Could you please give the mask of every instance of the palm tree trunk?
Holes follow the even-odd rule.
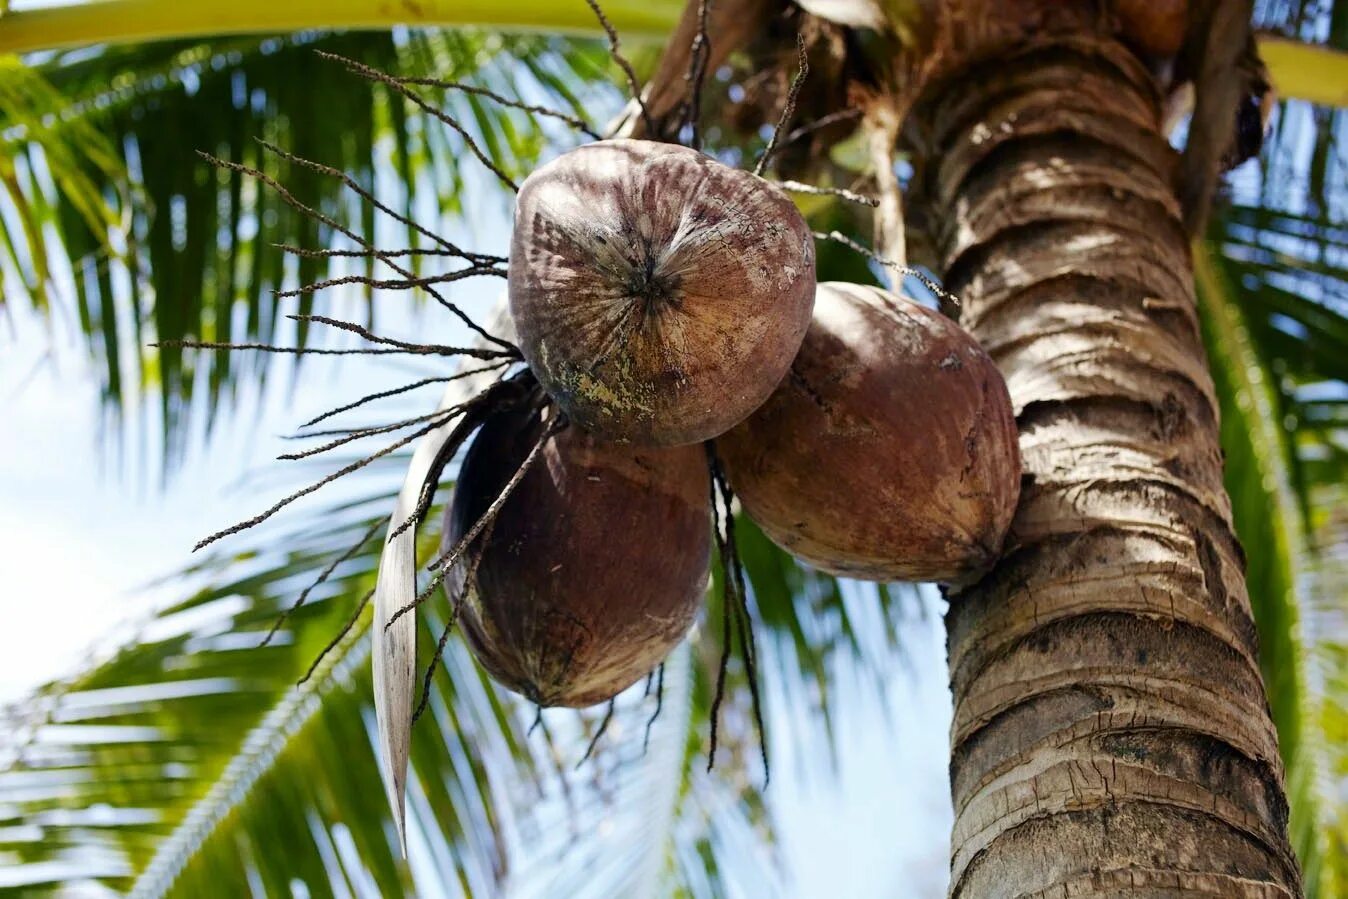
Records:
[[[1192,263],[1171,180],[1176,157],[1159,132],[1159,102],[1153,78],[1117,43],[1077,39],[1024,47],[958,73],[925,102],[922,196],[950,287],[964,298],[962,318],[1000,364],[1017,408],[1025,467],[1021,502],[1004,557],[990,575],[949,596],[949,662],[955,701],[951,774],[955,807],[951,895],[957,897],[1300,897],[1300,873],[1287,841],[1283,773],[1257,660],[1257,642],[1222,475],[1216,403],[1202,348],[1194,302]]]

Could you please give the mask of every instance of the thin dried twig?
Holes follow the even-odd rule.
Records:
[[[422,256],[460,258],[465,258],[465,252],[456,248],[452,250],[441,247],[429,248],[404,248],[388,250],[373,249],[326,248],[320,249],[306,248],[284,243],[272,243],[273,247],[291,255],[309,258],[370,258],[382,260],[394,259],[406,256]],[[471,257],[482,261],[482,264],[508,264],[508,257],[472,253]]]
[[[643,741],[643,755],[647,752],[652,728],[662,709],[663,702],[665,665],[662,661],[658,668],[658,675],[656,688],[656,707],[647,721]]]
[[[745,661],[745,671],[750,690],[751,706],[759,741],[761,759],[764,769],[764,787],[770,781],[770,770],[765,725],[757,671],[757,649],[748,606],[748,595],[742,562],[739,556],[732,508],[733,494],[720,462],[713,451],[712,456],[714,469],[713,479],[719,487],[726,517],[725,526],[725,546],[729,561],[729,570],[725,576],[733,578],[736,607],[736,627]]]
[[[332,217],[302,202],[274,178],[255,168],[224,160],[199,151],[200,156],[215,166],[254,178],[269,187],[288,205],[305,215],[331,228],[366,250],[376,250],[370,242]],[[377,207],[385,208],[344,172],[294,155],[261,140],[260,145],[281,157],[315,171],[335,177],[362,196],[368,196]],[[455,304],[451,302],[432,286],[423,286],[424,290],[440,304],[481,337],[504,348],[515,350],[514,345],[485,331]],[[384,263],[401,275],[410,278],[416,277],[411,270],[385,258]],[[443,244],[448,243],[435,236]],[[471,254],[463,258],[473,259]]]
[[[424,674],[420,697],[411,717],[411,723],[416,724],[428,705],[433,684],[433,677],[438,668],[454,626],[457,622],[457,618],[459,610],[458,606],[453,606],[448,619],[438,638],[436,648]]]
[[[492,277],[507,278],[507,272],[489,266],[483,266],[426,276],[394,279],[379,279],[367,275],[355,274],[329,278],[292,288],[274,290],[276,298],[284,298],[305,295],[334,287],[355,284],[365,286],[375,290],[403,290],[428,287],[432,285],[457,282],[472,277]]]
[[[643,97],[639,81],[631,64],[621,52],[619,37],[616,30],[602,10],[597,0],[585,0],[608,38],[611,56],[623,72],[628,82],[631,93],[640,110],[648,134],[655,134],[654,121]]]
[[[462,610],[464,596],[456,595],[451,602],[449,616],[437,642],[436,649],[424,675],[421,696],[410,720],[415,724],[424,711],[428,704],[433,683],[433,677],[442,659],[448,640]],[[474,556],[465,580],[464,589],[470,589],[478,568],[485,553],[485,549]],[[486,537],[490,539],[491,528],[487,528]]]
[[[448,81],[427,77],[394,76],[398,82],[403,84],[430,87],[446,90],[453,90],[485,97],[501,105],[538,115],[559,120],[595,140],[601,139],[601,135],[594,131],[583,119],[549,107],[527,104],[522,101],[509,98],[482,87],[453,81]]]
[[[384,355],[409,354],[409,350],[397,349],[361,348],[341,349],[285,346],[257,343],[235,343],[189,340],[167,340],[149,343],[149,346],[157,348],[173,348],[241,351],[245,350],[297,355]]]
[[[373,401],[401,394],[435,383],[449,382],[507,367],[512,363],[507,359],[493,364],[460,372],[454,375],[426,378],[403,386],[369,394],[345,405],[329,410],[311,419],[300,426],[302,428],[310,427],[320,422]],[[310,434],[302,436],[314,436]]]
[[[410,515],[391,532],[388,539],[392,540],[409,528],[423,521],[431,506],[444,469],[462,445],[492,411],[503,412],[528,399],[532,392],[527,389],[527,381],[513,379],[504,382],[498,379],[486,389],[463,404],[463,417],[457,426],[447,437],[427,467],[416,506]],[[511,398],[504,391],[519,390],[523,385],[525,389],[523,396]]]
[[[733,648],[731,625],[731,594],[734,588],[727,570],[727,554],[725,541],[722,535],[717,487],[713,476],[710,491],[710,501],[713,520],[713,536],[722,568],[722,646],[710,715],[710,733],[707,772],[712,770],[718,746],[719,719],[720,707],[724,697],[730,657]],[[714,473],[714,449],[710,440],[706,445],[709,465]]]
[[[616,700],[612,698],[608,704],[607,711],[596,732],[590,741],[584,754],[575,766],[577,770],[591,757],[600,739],[606,731],[614,715]]]
[[[797,34],[798,70],[791,83],[783,110],[770,139],[755,167],[754,174],[761,176],[767,165],[778,148],[778,143],[782,131],[794,115],[800,91],[809,71],[808,59],[803,35]]]
[[[878,207],[880,200],[840,188],[816,186],[789,180],[776,182],[779,187],[789,192],[825,196],[832,196],[852,202],[871,207]]]
[[[338,434],[344,435],[337,439],[307,450],[279,455],[277,461],[293,461],[312,457],[358,440],[393,432],[423,422],[429,421],[442,424],[461,412],[461,407],[452,407],[447,409],[415,416],[385,425],[348,430],[333,430],[312,432],[308,434],[288,435],[287,439],[301,439]]]
[[[542,733],[549,757],[553,763],[554,769],[561,787],[565,804],[569,813],[567,817],[570,822],[574,839],[576,835],[575,801],[571,789],[567,771],[551,731],[542,716],[540,707],[539,717],[536,722]]]
[[[462,249],[430,229],[388,206],[346,172],[331,166],[296,155],[264,139],[256,138],[259,145],[274,155],[291,163],[338,180],[351,191],[379,211],[435,243],[449,254],[475,264],[487,264],[504,260],[500,257]],[[383,252],[363,239],[358,239],[358,243],[377,256]]]
[[[340,565],[356,554],[374,535],[383,522],[379,521],[371,527],[353,544],[329,564],[318,577],[318,578],[302,591],[297,600],[279,615],[259,645],[259,647],[267,646],[289,617],[304,605],[312,591],[325,582]]]
[[[518,192],[520,186],[512,179],[481,149],[468,131],[454,118],[436,107],[403,83],[396,77],[347,57],[320,51],[319,55],[343,64],[351,71],[373,81],[387,85],[425,112],[456,131],[474,156],[504,184],[514,192]]]
[[[962,304],[960,298],[943,287],[919,269],[911,266],[897,263],[882,256],[849,237],[836,230],[831,232],[812,232],[816,239],[835,241],[903,275],[911,275],[935,294],[942,301],[943,311],[952,317],[957,317]]]
[[[746,678],[749,686],[752,712],[758,735],[766,785],[770,776],[770,770],[757,668],[757,653],[749,611],[747,586],[736,540],[733,510],[733,494],[712,442],[707,442],[706,448],[711,479],[711,500],[714,536],[722,569],[722,634],[723,644],[712,711],[708,771],[713,767],[717,745],[717,733],[720,703],[723,697],[729,656],[732,650],[732,622],[743,653]],[[721,513],[724,512],[724,534],[721,529]]]
[[[685,78],[689,85],[689,94],[686,103],[686,124],[690,130],[690,147],[696,150],[701,150],[700,117],[701,96],[710,57],[710,41],[708,31],[708,16],[710,0],[700,0],[698,10],[698,27],[691,46],[689,70]]]
[[[382,345],[395,347],[405,352],[424,355],[465,356],[482,360],[505,359],[513,362],[520,358],[518,351],[504,350],[495,350],[478,347],[455,347],[431,344],[416,344],[374,334],[366,328],[358,324],[326,316],[293,314],[286,317],[293,320],[318,323],[356,334],[366,340]]]
[[[860,108],[850,108],[828,114],[817,119],[790,132],[781,142],[781,146],[786,146],[816,131],[841,121],[861,116],[864,111]]]
[[[372,587],[359,601],[353,613],[345,624],[315,658],[306,672],[297,682],[297,686],[306,683],[322,661],[341,641],[357,623],[361,614],[373,596],[375,591]]]
[[[260,514],[212,534],[201,540],[194,546],[193,551],[197,551],[225,537],[253,527],[268,519],[286,506],[299,499],[344,476],[360,469],[408,444],[439,426],[439,423],[432,423],[361,459],[347,465],[335,472],[287,496]]]

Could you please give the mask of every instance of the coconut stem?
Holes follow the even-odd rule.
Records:
[[[350,191],[375,209],[438,245],[446,253],[474,264],[487,264],[505,262],[503,257],[464,250],[407,216],[393,209],[381,201],[370,191],[344,171],[291,153],[274,144],[259,138],[258,143],[270,153],[293,164],[338,180]],[[377,249],[362,238],[353,238],[367,251],[378,258],[401,255],[398,251],[385,252]],[[354,236],[343,229],[343,233],[350,237]],[[394,268],[405,275],[404,270]]]
[[[421,693],[411,718],[411,723],[415,724],[425,710],[429,702],[434,675],[437,670],[453,628],[457,620],[458,608],[455,604],[451,609],[449,617],[438,638],[436,648],[424,674]]]
[[[271,189],[288,205],[297,211],[334,230],[367,251],[379,252],[370,242],[332,217],[302,202],[274,178],[255,168],[224,160],[199,151],[199,155],[217,167],[254,178]],[[351,190],[380,210],[431,238],[445,248],[453,250],[469,261],[478,262],[472,254],[465,254],[456,247],[428,230],[398,214],[379,201],[345,172],[292,154],[260,139],[259,144],[275,155],[290,162],[338,179]],[[442,295],[433,285],[418,285],[483,339],[509,350],[515,350],[514,345],[487,332],[457,306]],[[396,272],[409,279],[417,277],[412,270],[386,257],[382,261]]]
[[[765,789],[770,779],[770,768],[757,671],[757,651],[752,622],[748,608],[748,594],[742,561],[739,556],[732,508],[733,494],[720,462],[713,452],[713,480],[719,486],[725,513],[725,545],[728,558],[729,573],[734,579],[734,590],[737,632],[744,657],[746,675],[751,697],[751,706],[759,741],[760,755],[764,770],[764,785]]]
[[[477,347],[457,347],[433,344],[416,344],[374,334],[366,328],[355,323],[320,315],[310,315],[294,314],[286,317],[297,322],[313,322],[353,333],[372,343],[398,348],[412,354],[455,356],[466,356],[482,360],[505,359],[513,361],[521,358],[517,351],[505,350],[494,350]]]
[[[327,419],[373,401],[408,392],[431,384],[449,382],[507,367],[511,363],[508,359],[485,366],[466,370],[453,375],[427,378],[398,387],[369,394],[357,400],[332,409],[317,416],[302,424],[300,428],[307,428]]]
[[[665,665],[663,661],[658,667],[656,674],[656,684],[655,688],[656,698],[655,708],[646,723],[643,741],[643,757],[648,750],[650,736],[652,728],[660,714],[663,704]],[[650,683],[648,678],[647,691],[649,695]]]
[[[566,425],[564,418],[559,414],[549,424],[523,461],[495,499],[474,524],[453,547],[432,561],[427,567],[438,569],[425,588],[411,601],[396,611],[385,624],[385,630],[401,617],[423,603],[443,581],[449,569],[474,541],[495,519],[504,505],[527,473],[549,439]]]
[[[798,70],[791,83],[784,107],[770,139],[755,167],[754,174],[761,176],[771,158],[777,150],[780,136],[784,128],[794,116],[799,94],[809,70],[808,59],[803,35],[797,34]]]
[[[722,571],[722,650],[711,714],[711,727],[707,771],[713,768],[718,741],[719,708],[724,697],[729,658],[733,650],[733,637],[738,636],[750,692],[752,712],[759,741],[760,755],[764,769],[764,787],[770,781],[770,769],[757,673],[756,650],[752,621],[747,604],[747,587],[735,537],[733,507],[733,493],[712,443],[706,444],[711,481],[711,503],[713,519],[713,529]],[[721,529],[721,510],[726,518],[724,534]]]
[[[243,531],[263,522],[291,503],[346,475],[356,471],[410,443],[440,426],[437,421],[425,426],[366,457],[349,464],[335,472],[287,496],[260,514],[212,534],[201,540],[194,546],[193,551],[198,551],[226,536]]]
[[[374,594],[373,588],[366,592],[345,624],[315,658],[306,672],[297,682],[297,686],[305,683],[317,669],[324,658],[339,644],[355,625]]]
[[[319,56],[339,62],[347,67],[350,71],[367,79],[387,85],[422,110],[457,132],[473,155],[506,186],[517,193],[520,186],[496,164],[478,145],[467,130],[453,117],[434,106],[396,77],[347,57],[318,50]]]
[[[614,715],[616,699],[610,699],[606,712],[597,730],[589,742],[585,752],[577,763],[575,767],[578,770],[584,762],[590,758],[594,751],[600,739],[607,729]]]
[[[600,140],[601,136],[589,126],[587,122],[580,118],[549,107],[529,104],[503,96],[483,87],[458,82],[426,77],[392,76],[398,82],[405,85],[414,85],[472,94],[485,97],[500,105],[515,109],[535,115],[556,119],[577,130],[594,140]]]
[[[701,151],[700,112],[701,96],[710,54],[710,41],[708,31],[708,15],[710,0],[700,0],[698,8],[698,21],[697,30],[691,45],[689,70],[686,79],[689,83],[689,92],[687,102],[686,124],[689,130],[689,146],[693,149]]]
[[[836,230],[829,232],[812,232],[815,239],[835,241],[902,275],[910,275],[920,282],[937,296],[943,314],[950,318],[958,320],[962,302],[957,295],[947,290],[923,271],[915,267],[899,263],[885,257]]]
[[[462,412],[462,408],[458,406],[443,410],[413,417],[385,425],[344,431],[340,430],[319,431],[306,434],[287,435],[286,439],[303,439],[336,434],[345,435],[322,445],[303,451],[283,454],[276,457],[278,461],[300,460],[315,456],[355,441],[399,430],[423,422],[433,422],[443,424]]]
[[[541,730],[544,740],[547,754],[552,763],[560,785],[568,813],[567,817],[573,830],[572,835],[573,839],[578,835],[575,830],[576,820],[574,813],[575,802],[566,768],[551,732],[543,717],[543,710],[540,705],[536,721],[530,729],[530,734],[535,726]]]
[[[323,279],[312,283],[273,292],[276,298],[285,298],[310,294],[333,287],[355,284],[365,286],[373,290],[402,290],[427,287],[432,285],[456,282],[472,277],[484,276],[506,278],[506,272],[492,266],[478,266],[431,276],[394,279],[380,279],[358,274]]]
[[[505,381],[496,381],[481,393],[464,403],[463,419],[445,441],[427,468],[416,507],[410,515],[392,531],[386,540],[392,540],[409,527],[420,524],[428,513],[443,471],[446,466],[469,436],[477,429],[488,414],[501,408],[511,408],[517,402],[528,401],[535,396],[529,380],[518,377]],[[522,397],[511,397],[509,392],[518,389],[525,384],[527,393]]]
[[[427,248],[421,247],[402,248],[388,250],[336,248],[306,248],[284,243],[273,243],[272,246],[290,255],[308,258],[368,258],[382,260],[392,259],[407,256],[419,256],[465,258],[463,251],[446,249],[442,247]],[[475,253],[470,255],[485,264],[508,264],[508,257],[495,256]]]
[[[597,0],[585,0],[592,11],[608,39],[611,56],[625,75],[632,95],[640,110],[644,124],[648,133],[655,134],[654,121],[644,100],[639,81],[631,64],[621,52],[619,37],[615,28],[602,10]]]
[[[859,108],[850,108],[830,113],[800,127],[789,133],[781,142],[781,146],[785,147],[806,136],[816,131],[838,122],[861,116],[864,111]]]
[[[284,623],[300,608],[304,605],[312,591],[325,582],[338,567],[353,556],[373,537],[383,522],[377,520],[359,539],[330,563],[311,584],[302,591],[297,600],[280,614],[258,646],[267,646]]]
[[[720,709],[724,696],[730,656],[733,648],[731,626],[731,595],[734,589],[732,580],[727,570],[727,557],[726,544],[721,532],[719,504],[715,474],[716,465],[713,446],[709,441],[707,447],[709,463],[713,474],[710,490],[710,499],[713,522],[712,531],[722,571],[722,608],[721,637],[722,643],[712,704],[710,712],[710,728],[707,772],[712,770],[717,752]]]
[[[156,348],[169,348],[267,352],[280,354],[301,355],[399,355],[418,354],[413,351],[402,349],[380,348],[360,348],[340,349],[276,345],[260,343],[237,343],[190,340],[167,340],[152,342],[148,346]]]
[[[824,196],[833,196],[851,202],[871,207],[877,207],[881,205],[881,200],[840,188],[816,186],[795,181],[788,180],[776,182],[777,186],[786,191],[796,193]]]
[[[463,593],[457,593],[452,599],[447,621],[438,639],[436,649],[427,667],[423,680],[421,695],[410,722],[415,724],[428,705],[434,674],[442,659],[451,632],[461,612],[463,601]],[[474,556],[463,586],[464,591],[470,589],[484,552],[480,551]],[[489,539],[492,528],[489,527],[486,532]]]

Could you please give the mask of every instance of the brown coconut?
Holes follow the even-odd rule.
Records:
[[[745,418],[766,399],[786,373],[808,326],[814,295],[814,249],[810,230],[790,199],[769,182],[685,147],[635,139],[594,142],[565,154],[529,175],[519,190],[509,264],[509,300],[523,355],[543,385],[573,421],[605,439],[644,445],[683,445],[715,437]]]
[[[706,587],[710,548],[709,477],[702,447],[636,448],[601,442],[573,425],[552,436],[496,517],[445,579],[450,597],[462,596],[461,628],[476,659],[501,683],[543,706],[586,706],[608,700],[653,669],[684,636],[692,622]],[[545,421],[527,409],[497,412],[481,429],[467,452],[446,520],[444,539],[446,549],[468,531],[493,501],[544,431]]]
[[[916,303],[874,287],[829,282],[818,286],[813,322],[788,377],[760,410],[716,442],[729,479],[747,512],[780,547],[819,568],[839,575],[876,580],[957,581],[987,566],[998,553],[1016,505],[1021,470],[1016,426],[1005,382],[992,361],[971,336],[952,321]]]
[[[1188,21],[1189,3],[1185,0],[1115,0],[1115,13],[1119,21],[1121,36],[1144,53],[1163,59],[1171,57],[1179,52],[1184,42]]]

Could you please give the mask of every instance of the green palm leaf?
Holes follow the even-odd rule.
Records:
[[[1344,544],[1344,530],[1325,528],[1326,498],[1336,497],[1347,470],[1348,431],[1337,414],[1348,385],[1348,223],[1343,212],[1348,197],[1333,147],[1344,138],[1344,114],[1298,101],[1280,102],[1260,160],[1233,174],[1230,198],[1220,204],[1205,247],[1196,253],[1200,305],[1222,413],[1228,487],[1239,534],[1249,552],[1247,578],[1261,641],[1261,660],[1288,773],[1292,839],[1305,868],[1308,896],[1348,896],[1348,865],[1344,863],[1343,741],[1335,737],[1336,722],[1344,720],[1343,631],[1324,623],[1341,620],[1345,591],[1344,568],[1331,560]],[[1326,21],[1296,5],[1259,4],[1256,24],[1295,36],[1328,36],[1329,47],[1348,48],[1348,4],[1339,3]],[[1278,44],[1268,58],[1279,85],[1294,85],[1316,61],[1315,50]]]
[[[377,235],[381,246],[419,246],[409,228],[381,222],[336,181],[264,152],[257,138],[341,169],[368,189],[380,182],[395,186],[395,209],[424,221],[446,221],[476,203],[503,201],[458,165],[472,159],[460,134],[316,53],[330,51],[378,68],[472,83],[507,97],[548,104],[578,116],[595,107],[616,107],[616,94],[599,78],[605,58],[596,46],[540,36],[506,38],[489,33],[329,34],[311,32],[278,38],[165,43],[46,55],[30,67],[11,61],[0,69],[0,199],[10,272],[6,298],[44,305],[55,290],[74,311],[103,370],[107,406],[115,415],[147,392],[163,424],[165,462],[174,462],[197,419],[209,430],[218,409],[231,403],[239,381],[266,377],[265,357],[242,367],[224,356],[191,360],[175,347],[146,345],[191,339],[273,341],[283,310],[309,312],[315,295],[303,293],[294,307],[279,301],[274,292],[327,277],[329,260],[289,256],[277,244],[319,248],[331,245],[330,229],[294,211],[271,192],[255,190],[236,173],[210,167],[197,156],[198,151],[264,170],[286,184],[296,197],[359,233]],[[531,167],[546,141],[567,140],[555,123],[495,105],[473,93],[427,91],[427,98],[455,118],[516,180]],[[304,345],[308,326],[301,324],[297,340]]]
[[[191,595],[145,620],[134,639],[84,675],[47,687],[10,712],[0,760],[0,892],[55,894],[74,881],[92,881],[141,896],[288,892],[297,880],[312,894],[408,895],[457,890],[466,895],[722,895],[776,881],[767,842],[773,828],[762,795],[744,671],[733,664],[717,768],[705,772],[705,743],[721,641],[707,626],[668,662],[661,710],[645,752],[643,734],[656,700],[637,687],[623,696],[594,760],[572,771],[602,715],[548,712],[549,741],[526,736],[534,710],[492,686],[457,639],[451,640],[424,719],[413,729],[408,838],[416,865],[403,864],[375,758],[367,613],[300,688],[291,686],[373,583],[378,540],[368,540],[292,615],[271,646],[259,646],[272,621],[323,565],[382,518],[392,500],[387,485],[406,463],[405,455],[378,466],[355,495],[292,530],[265,530],[229,555],[211,557],[184,574]],[[828,717],[847,686],[836,679],[840,660],[878,679],[893,665],[907,594],[839,584],[796,566],[745,522],[741,523],[767,675],[794,713],[781,719],[797,743],[828,741]],[[419,659],[430,658],[444,611],[433,607],[421,622]],[[719,600],[713,592],[705,620],[719,621]]]

